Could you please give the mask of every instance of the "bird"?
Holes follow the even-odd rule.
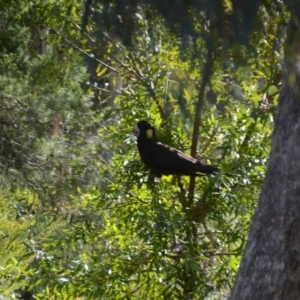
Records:
[[[157,141],[155,129],[150,123],[144,120],[140,120],[133,129],[134,134],[137,138],[137,147],[142,161],[150,171],[150,175],[156,177],[160,178],[164,175],[176,175],[199,176],[203,176],[203,174],[214,174],[218,173],[218,168],[214,166],[202,164],[199,160],[172,147]]]

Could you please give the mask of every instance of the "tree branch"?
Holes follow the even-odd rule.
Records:
[[[191,151],[191,156],[196,157],[197,146],[198,142],[198,138],[200,130],[201,115],[204,102],[205,92],[206,87],[209,81],[209,78],[212,71],[213,65],[213,48],[210,44],[210,46],[208,46],[208,50],[202,74],[201,85],[199,89],[198,96],[198,100],[196,105],[196,109],[194,125],[193,131]],[[195,185],[195,177],[190,177],[189,191],[189,195],[190,205],[192,202],[194,197]]]

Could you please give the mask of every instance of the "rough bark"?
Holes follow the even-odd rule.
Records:
[[[292,13],[285,50],[283,84],[279,99],[279,103],[275,119],[275,126],[272,141],[272,147],[269,164],[257,209],[252,222],[249,237],[231,297],[231,300],[255,299],[260,300],[293,300],[300,299],[300,25],[299,18]]]

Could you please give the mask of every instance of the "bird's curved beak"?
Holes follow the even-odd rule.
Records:
[[[137,138],[139,136],[140,132],[139,128],[136,126],[133,128],[133,133]]]

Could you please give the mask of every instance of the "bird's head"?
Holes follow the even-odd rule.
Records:
[[[143,121],[139,121],[134,128],[133,131],[135,135],[138,139],[143,139],[156,140],[155,129],[149,122],[142,120]]]

